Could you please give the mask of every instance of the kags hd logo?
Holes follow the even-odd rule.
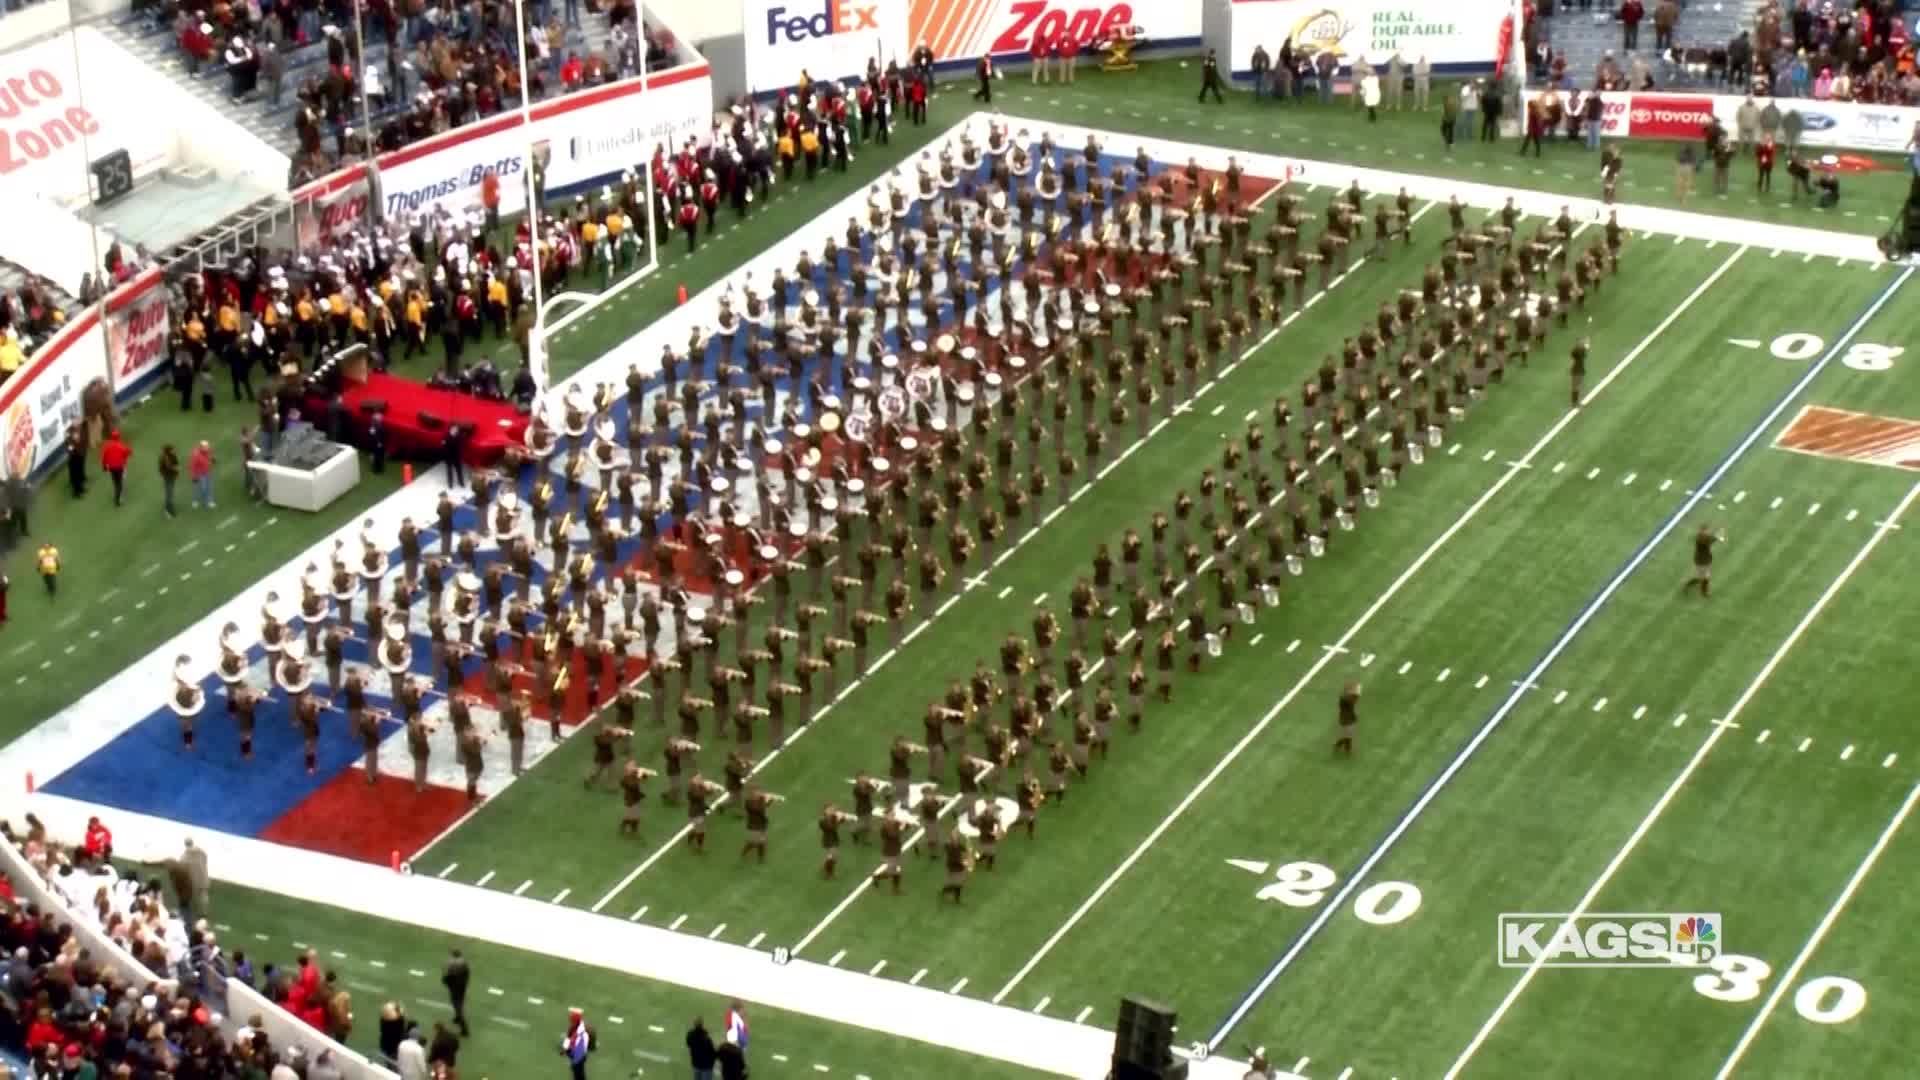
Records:
[[[770,8],[767,12],[767,42],[776,45],[782,40],[793,42],[864,30],[878,30],[878,4],[864,4],[847,0],[827,0],[809,14],[789,13],[791,9],[783,6]]]

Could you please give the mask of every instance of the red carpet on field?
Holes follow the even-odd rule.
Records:
[[[382,775],[369,787],[361,769],[347,769],[258,834],[266,840],[383,865],[389,862],[392,852],[399,851],[403,858],[424,846],[451,826],[470,807],[463,791],[431,785],[416,794],[410,780]]]

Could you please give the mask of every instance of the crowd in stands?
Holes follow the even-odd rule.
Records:
[[[34,1078],[137,1080],[192,1077],[209,1080],[337,1080],[342,1072],[327,1050],[308,1061],[300,1048],[276,1046],[260,1016],[223,1026],[229,979],[254,984],[289,1011],[331,1034],[351,1027],[351,1003],[344,991],[335,992],[310,952],[289,973],[267,967],[257,975],[243,952],[226,953],[204,919],[188,922],[187,911],[206,904],[205,862],[191,845],[166,867],[175,893],[171,905],[160,879],[142,880],[120,873],[111,861],[112,834],[95,818],[78,846],[57,844],[30,814],[24,834],[1,822],[0,831],[68,910],[129,952],[153,977],[136,980],[87,948],[71,923],[16,896],[11,883],[0,878],[0,1046],[24,1056]]]
[[[263,95],[270,111],[292,97],[298,146],[290,179],[295,185],[328,172],[342,161],[389,149],[519,105],[521,93],[514,5],[501,0],[372,0],[364,6],[342,0],[238,4],[146,0],[135,8],[167,29],[190,72],[224,71],[234,99]],[[529,90],[535,101],[638,73],[672,64],[676,45],[668,31],[638,19],[633,0],[614,0],[589,7],[611,27],[605,50],[586,50],[577,31],[582,16],[579,1],[543,2],[524,4]],[[356,8],[365,12],[359,35],[353,28]]]
[[[141,251],[115,243],[106,251],[100,274],[84,274],[77,297],[68,293],[51,280],[9,263],[8,270],[21,281],[13,287],[0,286],[0,383],[11,377],[59,331],[76,308],[96,302],[151,263]]]
[[[1686,6],[1678,0],[1658,0],[1649,7],[1640,0],[1624,0],[1612,14],[1621,27],[1621,55],[1608,51],[1599,61],[1588,85],[1608,92],[1697,86],[1769,97],[1920,106],[1920,73],[1910,18],[1899,0],[1765,0],[1750,29],[1742,29],[1724,43],[1694,40],[1687,27]],[[1554,49],[1539,20],[1554,13],[1556,0],[1537,0],[1524,38],[1534,79],[1568,90],[1577,81],[1564,53]],[[1638,30],[1643,20],[1653,25],[1653,50],[1640,51]],[[1561,13],[1574,10],[1573,0],[1559,0]],[[1579,11],[1590,14],[1593,5],[1582,0]]]

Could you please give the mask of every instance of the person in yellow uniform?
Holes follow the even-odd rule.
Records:
[[[318,308],[307,288],[303,285],[297,297],[294,308],[295,322],[295,336],[303,354],[310,360],[314,356],[319,337]]]
[[[365,307],[357,299],[349,306],[349,324],[353,341],[364,344],[370,341],[368,314]]]
[[[611,247],[615,254],[615,263],[621,271],[625,270],[627,263],[626,253],[622,245],[622,240],[625,222],[625,214],[620,205],[616,204],[608,208],[605,220],[605,229]]]
[[[420,290],[416,288],[408,291],[404,311],[408,358],[418,355],[423,351],[426,337],[426,298]]]
[[[204,364],[207,348],[207,330],[199,312],[190,309],[182,329],[182,336],[191,354],[196,368]]]
[[[510,299],[508,288],[504,277],[497,272],[489,275],[486,287],[487,310],[494,325],[496,335],[504,337],[507,331]]]
[[[54,598],[57,593],[58,576],[61,565],[60,553],[52,543],[43,543],[38,549],[36,564],[49,597]]]
[[[240,312],[236,303],[230,299],[222,302],[216,313],[217,338],[215,342],[218,351],[223,353],[237,342],[241,331]]]

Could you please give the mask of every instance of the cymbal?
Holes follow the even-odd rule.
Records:
[[[827,411],[822,414],[819,421],[822,432],[828,434],[833,434],[841,429],[841,417],[837,412]]]

